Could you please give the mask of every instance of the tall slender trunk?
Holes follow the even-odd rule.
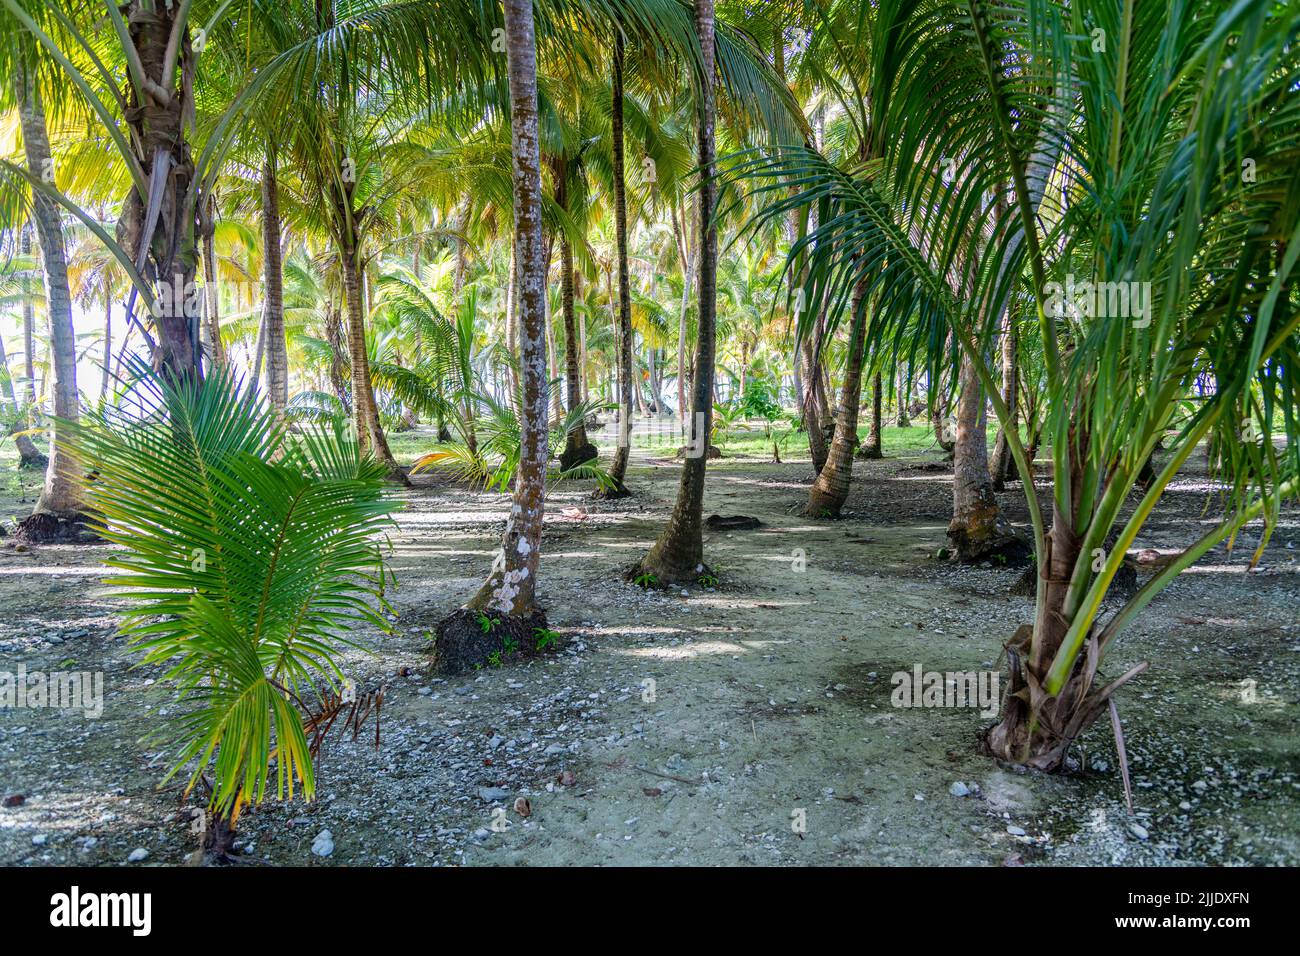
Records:
[[[968,561],[980,560],[987,556],[989,547],[1003,537],[999,511],[988,468],[985,401],[983,389],[970,358],[963,355],[959,375],[954,446],[953,516],[947,531],[959,558]]]
[[[679,421],[684,428],[688,422],[686,356],[688,311],[697,260],[697,244],[691,243],[684,226],[678,226],[678,210],[674,207],[673,214],[674,229],[679,235],[679,243],[683,273],[683,288],[679,311],[679,320],[677,354],[677,404]],[[683,209],[680,215],[684,221],[687,215]]]
[[[19,407],[8,363],[8,355],[4,345],[3,335],[0,335],[0,385],[3,389],[3,395],[11,411],[17,414]]]
[[[274,147],[268,147],[263,169],[262,184],[262,227],[264,270],[264,313],[267,392],[273,407],[282,415],[287,405],[288,397],[288,363],[284,321],[283,290],[283,266],[276,152]]]
[[[506,348],[511,360],[508,366],[507,387],[510,406],[517,416],[522,414],[520,403],[520,382],[518,368],[519,359],[518,344],[519,318],[519,289],[516,250],[512,245],[508,276],[506,314]]]
[[[39,468],[44,469],[49,461],[37,448],[29,435],[25,434],[25,423],[16,415],[20,408],[8,363],[8,357],[3,344],[3,336],[0,336],[0,377],[8,403],[15,415],[10,427],[10,433],[14,435],[15,444],[20,456],[19,467],[29,469]]]
[[[630,282],[627,246],[628,231],[624,155],[624,35],[616,23],[613,58],[611,125],[613,182],[615,217],[617,276],[618,421],[619,435],[609,474],[615,484],[611,496],[627,495],[625,480],[630,451],[633,400],[632,341],[630,298]]]
[[[867,319],[867,304],[864,300],[865,284],[860,282],[854,288],[851,306],[852,318],[842,391],[830,450],[825,464],[811,488],[805,515],[811,517],[837,517],[847,499],[851,482],[853,458],[857,444],[857,421],[860,402],[861,376],[864,360]]]
[[[387,469],[389,480],[406,481],[391,452],[380,419],[371,379],[364,324],[365,313],[359,252],[354,239],[344,247],[340,256],[343,273],[345,301],[347,312],[347,335],[352,376],[353,408],[361,452],[373,455]]]
[[[895,423],[898,428],[910,427],[909,402],[910,398],[906,370],[900,361],[898,372],[897,399],[897,411]]]
[[[472,207],[471,196],[467,193],[464,198],[457,224],[456,262],[453,277],[453,300],[455,308],[459,310],[462,306],[462,295],[468,268],[468,243],[465,237],[469,224]],[[477,452],[477,436],[474,418],[473,401],[470,394],[471,383],[467,379],[460,390],[459,402],[461,411],[463,432],[467,446],[471,452]],[[444,426],[439,421],[439,441],[449,440],[451,436],[443,437]]]
[[[882,458],[882,430],[883,388],[881,373],[877,372],[874,377],[872,385],[871,414],[868,435],[866,441],[861,445],[856,454],[858,458],[870,460]]]
[[[113,303],[112,288],[106,276],[104,288],[104,308],[103,363],[100,398],[105,398],[108,393],[111,376],[110,372],[112,352],[112,319]]]
[[[536,54],[531,0],[504,0],[510,99],[513,168],[514,243],[519,285],[521,373],[523,384],[520,457],[512,506],[507,520],[500,551],[488,578],[469,606],[524,618],[536,612],[536,584],[544,513],[548,447],[547,413],[549,384],[545,339],[546,307],[537,98]]]
[[[695,582],[706,570],[703,560],[702,515],[707,454],[711,434],[716,336],[716,284],[718,239],[713,214],[716,201],[715,162],[715,24],[713,0],[694,0],[695,23],[702,67],[697,98],[698,130],[698,166],[701,178],[698,196],[700,247],[699,312],[689,452],[683,463],[677,499],[667,525],[642,562],[643,571],[652,574],[659,585]]]
[[[549,278],[553,254],[554,238],[543,226],[543,283],[544,335],[548,369],[558,369],[554,341],[554,326],[550,309],[550,297],[546,292],[549,288]],[[556,421],[562,420],[565,412],[563,401],[563,389],[550,390],[548,386],[551,402],[551,413]]]
[[[825,466],[829,452],[819,413],[819,394],[821,390],[821,377],[819,365],[819,359],[815,357],[815,346],[810,336],[805,336],[801,349],[799,360],[803,363],[805,383],[804,403],[802,409],[802,420],[808,438],[811,461],[814,471],[819,474]]]
[[[1002,374],[1002,397],[1009,411],[1013,428],[1018,427],[1019,415],[1016,332],[1009,309],[1004,319],[1001,344]],[[990,464],[990,470],[994,491],[1004,490],[1006,480],[1015,476],[1015,469],[1004,427],[999,427]]]
[[[324,322],[326,340],[331,350],[331,358],[328,374],[332,390],[344,408],[350,412],[352,403],[348,386],[346,348],[341,311],[336,302],[330,301],[326,306]]]
[[[630,351],[632,380],[637,414],[644,417],[650,415],[650,410],[646,400],[644,378],[641,373],[636,350],[633,347]]]
[[[36,391],[34,331],[34,311],[31,299],[30,280],[24,277],[22,284],[23,299],[22,312],[24,347],[24,372],[26,380],[26,396],[25,401],[28,407],[28,416],[29,422],[33,420],[35,413]],[[30,224],[24,224],[20,232],[20,253],[25,257],[31,254]]]
[[[749,363],[750,344],[748,339],[742,339],[741,346],[739,385],[739,397],[743,400],[746,388]]]
[[[204,301],[207,332],[211,345],[211,358],[214,365],[224,367],[227,363],[227,358],[220,332],[220,313],[219,276],[214,241],[216,212],[214,199],[210,195],[202,224],[202,246],[204,277]]]
[[[561,235],[561,271],[562,306],[565,340],[567,402],[570,413],[582,403],[580,372],[580,364],[575,307],[575,285],[572,247],[567,235]],[[566,436],[566,445],[561,457],[561,468],[565,470],[597,457],[597,451],[588,439],[584,421],[579,419],[577,426]],[[561,208],[567,208],[567,189],[560,190]]]
[[[66,422],[75,422],[80,415],[76,375],[76,345],[63,230],[59,207],[39,190],[33,190],[32,214],[40,250],[51,339],[53,412],[50,446],[44,484],[32,516],[20,524],[20,534],[35,540],[66,536],[83,510],[83,488],[80,465],[67,445]],[[35,177],[53,166],[47,128],[36,77],[25,64],[20,62],[15,80],[27,167]]]
[[[580,357],[581,395],[582,401],[586,402],[590,400],[589,364],[589,357],[587,339],[587,330],[586,313],[584,309],[584,317],[578,322]]]

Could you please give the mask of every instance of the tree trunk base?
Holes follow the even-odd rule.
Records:
[[[613,485],[606,488],[598,488],[593,494],[593,498],[601,500],[617,500],[632,497],[633,493],[628,488],[623,481],[613,476]]]
[[[626,580],[647,589],[666,589],[699,586],[701,578],[712,577],[713,573],[707,564],[699,562],[689,565],[683,565],[663,559],[662,552],[653,548],[640,562],[629,567],[624,574]]]
[[[722,451],[715,445],[709,444],[706,453],[706,460],[716,460],[724,457]],[[680,446],[675,455],[676,458],[686,458],[689,450],[689,446]]]
[[[547,620],[543,612],[535,611],[528,615],[511,615],[460,608],[443,618],[435,625],[434,667],[439,674],[455,674],[512,663],[537,656],[541,652],[539,631],[547,631]]]
[[[410,487],[411,483],[406,470],[399,465],[394,463],[388,466],[388,470],[384,477],[386,481],[406,487]]]
[[[855,458],[862,460],[879,460],[883,458],[882,448],[878,445],[866,443],[860,445],[855,453]]]
[[[33,544],[50,544],[95,543],[103,540],[87,527],[88,515],[78,513],[59,515],[47,512],[36,512],[16,524],[13,536],[18,540]]]
[[[809,500],[801,514],[805,518],[832,520],[840,518],[842,509],[847,499],[827,493],[814,484],[810,491]]]
[[[1032,549],[1030,542],[1004,525],[992,533],[971,537],[963,529],[949,530],[949,536],[957,560],[964,564],[994,563],[1006,567],[1020,567],[1031,563]]]
[[[41,452],[28,435],[20,434],[15,437],[15,443],[20,456],[18,469],[44,472],[48,465],[48,456]]]
[[[1032,673],[1029,665],[1032,625],[1022,625],[1005,647],[1010,678],[1002,700],[1002,714],[999,722],[981,733],[983,747],[988,754],[1001,761],[1049,773],[1064,770],[1071,745],[1106,711],[1108,700],[1123,682],[1145,669],[1145,663],[1129,672],[1124,678],[1100,689],[1088,679],[1085,654],[1081,654],[1075,668],[1058,695],[1049,698],[1044,687],[1045,676]]]
[[[579,443],[567,443],[560,457],[561,470],[566,471],[572,468],[597,459],[599,455],[598,448],[589,442]]]

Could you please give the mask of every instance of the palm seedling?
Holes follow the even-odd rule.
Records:
[[[355,440],[335,421],[318,427],[302,423],[292,435],[260,396],[220,371],[201,385],[190,379],[166,380],[141,370],[133,387],[118,405],[103,404],[75,426],[74,451],[97,474],[89,491],[97,531],[118,547],[105,562],[118,572],[109,580],[127,601],[121,631],[142,655],[141,664],[162,666],[182,705],[155,731],[174,753],[166,779],[186,773],[186,793],[201,785],[212,821],[205,848],[210,857],[225,858],[240,811],[268,796],[311,799],[317,790],[313,761],[330,726],[357,730],[368,711],[378,714],[380,695],[356,695],[337,657],[361,628],[389,629],[382,614],[384,573],[379,540],[395,504],[384,488],[384,470],[372,459],[359,457]]]

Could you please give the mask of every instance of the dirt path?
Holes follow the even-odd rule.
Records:
[[[732,459],[710,464],[706,513],[755,515],[765,523],[759,530],[708,534],[705,550],[722,584],[662,595],[622,582],[618,571],[650,544],[676,492],[676,466],[642,455],[633,460],[630,501],[593,503],[579,487],[557,491],[548,507],[540,596],[565,643],[557,654],[526,664],[441,681],[428,670],[432,623],[474,592],[496,546],[507,499],[426,482],[409,492],[394,545],[396,634],[371,636],[372,654],[348,654],[346,668],[362,688],[386,684],[382,747],[336,741],[318,771],[322,797],[312,805],[267,805],[240,821],[250,855],[279,864],[701,864],[1300,863],[1300,762],[1295,719],[1300,676],[1300,533],[1292,511],[1267,552],[1263,572],[1244,573],[1252,538],[1181,577],[1119,642],[1105,669],[1112,674],[1144,658],[1155,666],[1120,700],[1132,762],[1137,816],[1128,818],[1108,727],[1096,727],[1083,744],[1087,772],[1056,778],[1010,773],[977,754],[974,735],[987,721],[973,709],[900,709],[891,705],[891,675],[900,670],[975,671],[996,667],[1000,644],[1029,613],[1029,602],[1006,594],[1017,570],[955,567],[932,557],[944,543],[949,477],[924,457],[870,463],[856,479],[847,519],[826,524],[797,517],[811,477],[806,460],[779,465]],[[0,546],[0,670],[103,670],[107,695],[99,720],[59,710],[0,710],[0,790],[24,802],[0,810],[0,864],[121,864],[139,847],[149,863],[178,864],[192,848],[178,790],[157,791],[166,761],[155,745],[137,742],[173,703],[153,670],[129,668],[135,659],[113,634],[113,600],[99,582],[98,549],[49,547],[23,555]],[[1172,547],[1193,537],[1203,499],[1191,480],[1162,507],[1141,546]],[[497,811],[522,795],[531,800],[531,817]],[[313,856],[312,842],[328,829],[331,855]],[[1018,516],[1014,488],[1002,500]]]

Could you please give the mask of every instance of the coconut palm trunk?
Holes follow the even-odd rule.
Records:
[[[1014,326],[1009,311],[1002,330],[1001,343],[1002,374],[1001,393],[1014,429],[1018,426],[1019,414],[1017,338]],[[994,491],[1002,491],[1007,480],[1015,477],[1015,469],[1005,427],[999,427],[990,463],[990,474]]]
[[[32,190],[32,215],[41,257],[51,341],[53,414],[50,447],[43,488],[32,515],[19,523],[18,534],[28,540],[45,541],[76,536],[83,509],[83,488],[80,465],[69,448],[66,429],[78,419],[79,407],[76,373],[77,355],[60,208],[40,190]],[[29,66],[19,65],[15,81],[26,162],[32,174],[39,177],[53,167],[46,122],[37,80]]]
[[[201,377],[197,302],[193,291],[198,262],[198,207],[189,201],[194,185],[195,167],[185,132],[194,114],[193,82],[194,56],[186,23],[190,4],[163,4],[145,0],[130,0],[125,12],[130,35],[142,75],[151,92],[140,91],[131,83],[125,117],[142,157],[141,166],[151,188],[147,197],[132,189],[117,228],[123,247],[137,263],[148,248],[149,271],[164,290],[156,304],[154,321],[159,336],[154,358],[156,366],[172,377]],[[178,65],[183,79],[177,84],[174,72]]]
[[[106,275],[104,282],[104,319],[102,375],[100,397],[107,398],[111,377],[110,371],[112,350],[112,330],[113,292],[111,283]]]
[[[863,295],[864,285],[858,282],[851,298],[851,323],[844,379],[830,450],[825,464],[811,488],[804,514],[809,517],[837,517],[847,499],[851,481],[853,460],[858,441],[857,426],[867,320],[867,305]]]
[[[614,486],[606,495],[610,497],[622,497],[628,494],[625,482],[631,442],[633,397],[632,338],[629,267],[627,245],[628,231],[624,151],[624,37],[620,28],[615,26],[612,78],[611,140],[617,272],[618,430],[617,445],[609,471]]]
[[[1012,530],[1001,514],[989,470],[987,439],[987,417],[984,391],[971,360],[964,355],[959,374],[956,426],[953,444],[953,515],[947,532],[958,559],[967,562],[983,561],[995,556],[1020,560],[1027,556],[1029,548]]]
[[[371,379],[365,332],[364,317],[365,313],[359,252],[354,240],[345,245],[340,257],[343,275],[345,305],[347,313],[347,338],[351,368],[353,408],[359,445],[363,454],[372,454],[386,469],[389,480],[406,482],[405,476],[392,455],[380,419]]]
[[[549,390],[545,335],[546,309],[545,256],[543,239],[535,41],[531,0],[504,0],[509,79],[513,168],[514,246],[518,274],[520,361],[522,384],[521,448],[512,506],[507,520],[501,548],[488,578],[468,607],[518,618],[529,618],[537,614],[536,585],[544,512],[548,449],[548,410]]]
[[[283,414],[288,402],[288,362],[284,323],[282,246],[276,152],[272,147],[267,149],[262,178],[262,225],[264,276],[264,311],[266,382],[267,392],[272,405],[278,413]]]
[[[677,379],[676,384],[678,417],[681,425],[684,429],[688,421],[686,360],[687,348],[687,322],[689,306],[697,260],[697,251],[686,234],[684,226],[678,226],[678,211],[674,208],[673,215],[674,232],[678,234],[678,243],[683,272],[683,288],[679,311],[679,322],[677,348]],[[682,209],[681,217],[684,224],[686,213]]]
[[[895,426],[901,428],[910,427],[909,404],[910,398],[906,372],[900,362],[898,373],[897,404]]]
[[[882,455],[882,430],[883,390],[881,373],[877,372],[872,382],[871,415],[867,439],[862,444],[856,454],[858,458],[869,460],[880,459]]]
[[[25,277],[22,282],[23,297],[22,320],[24,347],[25,401],[28,407],[29,421],[35,413],[36,391],[34,344],[34,311],[30,294],[30,281]],[[30,224],[24,224],[20,232],[20,254],[26,257],[31,255],[31,235]]]
[[[211,348],[210,357],[213,364],[222,368],[228,363],[220,331],[220,283],[215,250],[215,225],[216,211],[214,198],[209,195],[202,223],[202,247],[204,278],[204,301],[206,329]]]
[[[570,412],[579,407],[582,401],[581,386],[581,360],[577,332],[577,323],[575,309],[575,285],[572,247],[567,235],[561,235],[561,264],[562,308],[565,338],[567,404]],[[597,457],[597,450],[588,440],[584,421],[579,420],[575,428],[570,431],[566,438],[566,446],[561,456],[561,468],[565,470]]]
[[[678,495],[667,525],[641,563],[639,575],[651,575],[659,586],[694,582],[707,571],[703,561],[702,516],[707,453],[711,433],[715,351],[718,236],[713,218],[717,190],[714,178],[716,109],[714,89],[715,59],[715,24],[713,0],[695,0],[694,12],[701,67],[697,100],[698,138],[698,166],[701,178],[698,200],[700,246],[699,263],[699,312],[689,449],[682,466]]]
[[[10,406],[15,415],[10,427],[20,458],[19,467],[27,469],[45,468],[49,460],[37,448],[29,435],[25,434],[25,424],[17,414],[21,409],[8,364],[8,357],[4,348],[2,335],[0,338],[0,378],[3,382],[4,391]]]
[[[810,455],[814,472],[819,474],[825,466],[829,451],[824,433],[821,426],[821,414],[819,409],[824,402],[821,398],[821,378],[819,361],[815,356],[815,345],[807,336],[802,344],[799,360],[803,364],[805,392],[801,418],[808,439]]]
[[[347,368],[347,346],[343,329],[342,315],[337,303],[331,299],[326,306],[324,318],[325,337],[330,349],[330,361],[328,373],[331,389],[344,408],[351,411],[351,397],[348,385]]]

